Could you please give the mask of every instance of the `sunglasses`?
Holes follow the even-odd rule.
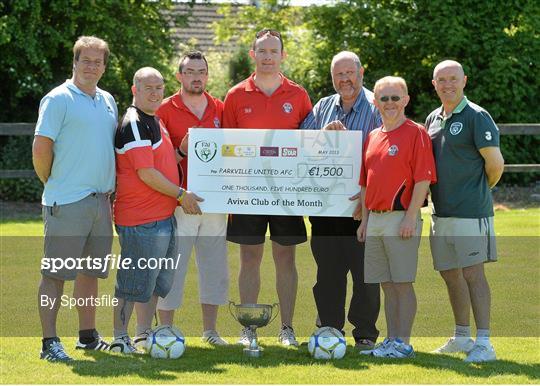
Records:
[[[277,37],[281,39],[281,35],[278,31],[270,29],[263,29],[258,32],[257,31],[256,38],[258,39],[267,34]]]
[[[391,96],[383,96],[378,99],[382,102],[388,102],[390,100],[394,102],[400,101],[401,97],[397,95],[393,95]]]

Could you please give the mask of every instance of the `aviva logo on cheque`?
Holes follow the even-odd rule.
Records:
[[[198,158],[205,163],[210,162],[214,158],[217,153],[217,145],[215,142],[205,141],[199,141],[195,143],[195,153]]]
[[[255,157],[256,155],[257,146],[253,145],[244,145],[226,144],[222,146],[221,152],[223,157]]]

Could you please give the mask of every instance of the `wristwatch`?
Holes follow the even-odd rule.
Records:
[[[186,154],[182,151],[180,147],[176,149],[178,150],[177,151],[179,155],[183,158],[184,158],[188,155]]]

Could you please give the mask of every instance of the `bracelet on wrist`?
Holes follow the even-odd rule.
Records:
[[[180,187],[179,190],[177,197],[177,201],[181,204],[186,194],[186,190]]]

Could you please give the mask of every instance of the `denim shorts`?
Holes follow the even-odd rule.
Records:
[[[126,226],[116,225],[116,230],[119,236],[121,252],[120,266],[117,273],[115,292],[115,297],[128,301],[145,303],[149,301],[153,294],[163,298],[167,295],[171,287],[177,262],[175,242],[176,219],[172,216],[166,219],[134,226]],[[124,259],[130,259],[129,264],[124,263]]]

